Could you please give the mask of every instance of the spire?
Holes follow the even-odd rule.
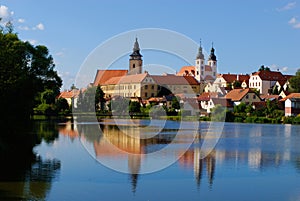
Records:
[[[216,56],[214,52],[215,52],[215,50],[213,46],[213,42],[212,41],[212,45],[211,52],[209,58],[209,60],[217,61],[216,58]]]
[[[139,45],[137,37],[136,38],[134,45],[133,51],[140,51]]]
[[[136,36],[134,45],[133,49],[133,53],[130,55],[132,59],[134,58],[138,59],[135,57],[142,57],[141,53],[140,55],[140,50],[138,40]]]
[[[201,38],[200,41],[200,45],[198,51],[198,55],[197,53],[196,59],[200,59],[204,60],[204,55],[202,51]]]

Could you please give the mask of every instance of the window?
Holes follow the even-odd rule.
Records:
[[[152,84],[151,89],[154,90],[154,85],[153,86]]]
[[[197,71],[197,75],[199,75],[199,71]]]
[[[256,99],[256,95],[253,95],[253,99]]]
[[[134,89],[136,89],[136,85],[134,85]]]
[[[158,84],[157,89],[157,90],[161,90],[159,89],[161,88]]]
[[[201,71],[202,76],[204,73],[204,71]]]
[[[144,88],[147,89],[148,89],[148,85],[145,85]]]
[[[201,64],[204,64],[204,61],[201,61]]]
[[[197,64],[199,64],[199,61],[197,61]]]
[[[133,64],[133,68],[135,68],[135,64]]]
[[[151,93],[151,97],[154,97],[154,93]]]
[[[201,66],[201,70],[205,69],[203,68],[205,67]]]
[[[216,72],[213,72],[213,76],[216,76]]]
[[[249,99],[249,95],[246,95],[246,99]]]
[[[146,98],[148,95],[146,91],[145,96]]]

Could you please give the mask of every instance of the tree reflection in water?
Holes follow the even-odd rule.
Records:
[[[45,200],[50,190],[52,180],[58,176],[61,164],[60,161],[55,159],[51,160],[44,160],[38,156],[33,152],[33,148],[44,140],[47,143],[52,143],[58,136],[58,131],[56,127],[56,122],[46,121],[36,121],[20,125],[15,124],[11,125],[3,125],[0,137],[0,158],[1,162],[0,171],[0,200]]]

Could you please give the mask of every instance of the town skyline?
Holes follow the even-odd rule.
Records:
[[[157,3],[140,2],[136,4],[121,1],[105,2],[92,1],[86,2],[63,2],[57,1],[45,2],[5,0],[0,4],[0,15],[3,23],[9,19],[13,22],[15,30],[21,39],[30,41],[34,45],[47,45],[53,57],[58,71],[64,82],[62,90],[70,87],[74,82],[81,65],[92,50],[105,41],[121,33],[142,28],[158,28],[171,30],[184,35],[199,44],[201,38],[204,51],[209,53],[213,41],[218,59],[218,73],[250,73],[255,71],[262,65],[268,66],[273,70],[279,70],[286,74],[294,74],[300,66],[297,60],[297,53],[300,46],[299,34],[300,28],[298,16],[299,6],[297,1],[289,1],[265,2],[255,1],[237,2],[233,1],[227,2],[177,2],[175,6],[168,1]],[[149,52],[143,52],[143,36],[138,36],[145,64],[162,63],[165,55],[154,56]],[[185,64],[173,60],[167,64],[177,72]],[[127,61],[117,68],[127,69]],[[128,43],[131,47],[134,37]],[[95,68],[102,67],[100,62]],[[196,57],[196,49],[192,56]]]

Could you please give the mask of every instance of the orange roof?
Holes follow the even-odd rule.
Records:
[[[245,96],[249,93],[255,93],[248,88],[246,89],[234,89],[228,92],[229,93],[225,96],[227,100],[228,99],[231,99],[233,101],[240,101]]]
[[[148,75],[147,73],[145,73],[141,74],[127,75],[123,76],[113,77],[109,79],[105,82],[104,81],[103,85],[113,85],[125,83],[139,83],[143,81]]]
[[[218,97],[218,93],[216,92],[205,92],[201,94],[197,99],[199,101],[209,101],[211,97],[212,98],[217,98]]]
[[[292,93],[290,94],[284,98],[280,100],[283,101],[284,101],[288,99],[300,99],[300,93]]]
[[[191,75],[195,75],[195,66],[183,66],[177,74],[178,76]]]
[[[101,85],[103,84],[111,78],[114,77],[124,76],[127,75],[128,71],[129,70],[97,70],[96,76],[93,84],[95,86]]]
[[[227,82],[231,83],[237,80],[241,82],[246,81],[244,82],[248,82],[250,77],[249,75],[245,75],[231,74],[221,74],[217,77],[223,77],[223,79]]]
[[[273,81],[286,80],[286,79],[282,74],[281,72],[275,71],[269,71],[263,70],[265,71],[259,71],[253,74],[253,75],[257,75],[263,80]]]
[[[68,98],[72,98],[78,96],[80,92],[80,90],[76,90],[76,89],[74,90],[70,90],[61,92],[58,96],[57,98],[63,98],[67,99]]]
[[[159,85],[198,85],[198,81],[192,76],[184,76],[166,75],[161,75],[163,76],[158,75],[155,75],[151,76],[155,82]]]

